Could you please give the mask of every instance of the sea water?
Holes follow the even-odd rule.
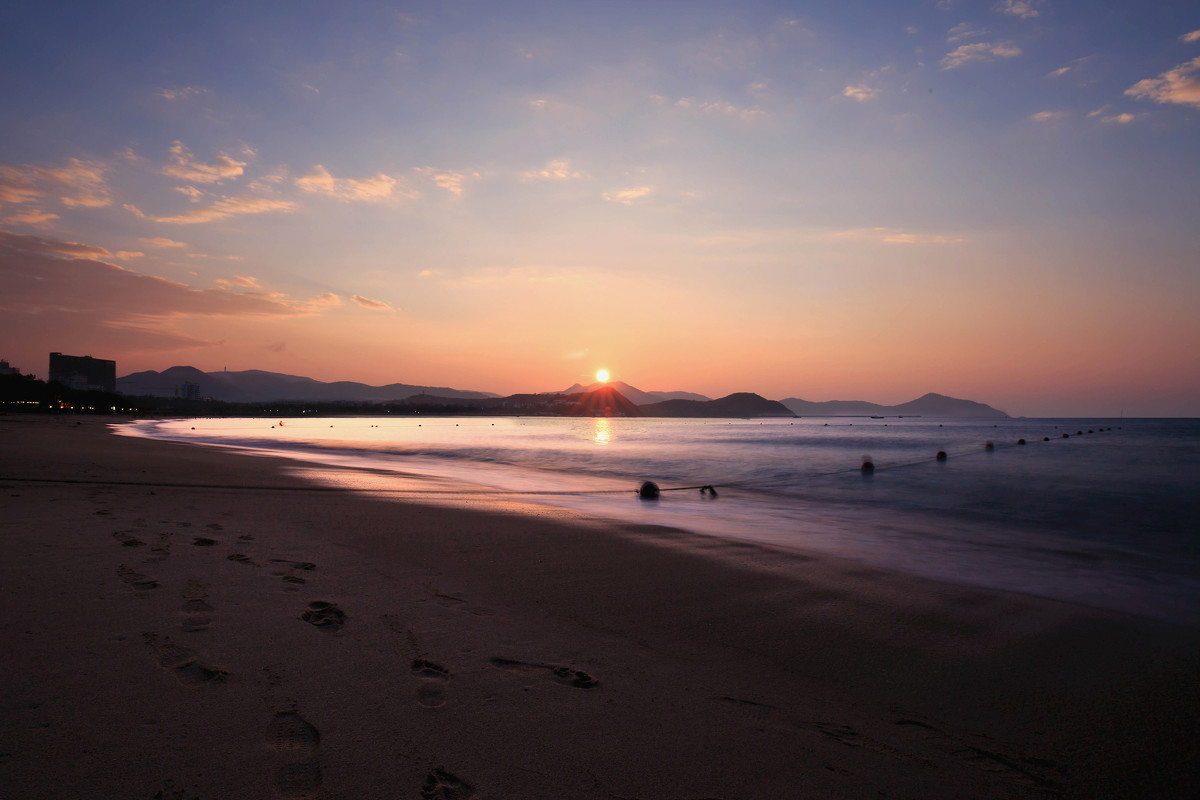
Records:
[[[319,464],[358,469],[322,479],[390,496],[449,502],[476,493],[513,493],[516,498],[625,521],[671,526],[713,536],[823,552],[920,576],[1025,593],[1200,625],[1200,420],[1032,419],[970,420],[911,418],[700,419],[500,417],[302,418],[282,419],[203,419],[143,421],[120,426],[122,433],[257,451]],[[422,476],[424,488],[388,491],[387,474]],[[641,500],[635,490],[648,479],[664,490],[658,501]],[[876,467],[869,476],[860,468],[867,459]],[[698,489],[711,484],[717,496]]]

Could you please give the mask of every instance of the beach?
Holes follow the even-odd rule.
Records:
[[[52,798],[627,798],[1097,797],[1184,796],[1195,782],[1200,698],[1200,632],[1192,626],[1021,595],[921,579],[848,560],[492,499],[442,506],[367,496],[303,481],[294,462],[111,434],[104,418],[0,416],[4,700],[0,796]]]

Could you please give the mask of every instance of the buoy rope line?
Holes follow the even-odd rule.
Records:
[[[281,486],[275,485],[253,486],[225,484],[204,484],[172,482],[135,481],[71,478],[44,478],[9,476],[0,476],[0,482],[55,485],[123,486],[151,488],[314,493],[330,493],[353,492],[368,494],[427,496],[543,496],[612,495],[642,494],[640,489],[576,490],[435,489],[413,489],[306,485],[296,486]],[[658,493],[698,490],[715,498],[719,495],[715,487],[744,489],[765,494],[789,495],[783,492],[762,492],[744,481],[672,487],[654,487]],[[798,481],[810,481],[815,479],[860,472],[862,467],[835,470],[799,476]],[[947,457],[959,458],[990,453],[995,450],[1010,449],[1021,446],[1014,444],[978,450],[974,449],[947,453]],[[908,462],[875,467],[873,472],[903,469],[930,463],[929,458]],[[405,476],[420,480],[424,476]]]

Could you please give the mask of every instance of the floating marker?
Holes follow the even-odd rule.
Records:
[[[1022,438],[1017,441],[1018,446],[1019,445],[1025,445],[1027,441],[1023,438]]]
[[[1064,439],[1069,438],[1069,434],[1065,433],[1063,433],[1061,437],[1062,438]]]
[[[994,443],[988,440],[985,444],[985,450],[990,452],[994,451],[995,447]]]
[[[1043,437],[1043,441],[1046,442],[1048,442],[1049,441],[1049,437]]]
[[[936,455],[936,460],[939,462],[945,462],[947,459],[947,455],[945,451],[938,451]]]
[[[861,473],[865,476],[872,475],[875,469],[875,466],[872,461],[866,460],[862,463],[861,469]]]
[[[644,500],[655,500],[659,498],[660,492],[658,485],[651,481],[645,481],[641,486],[638,493],[640,498]]]

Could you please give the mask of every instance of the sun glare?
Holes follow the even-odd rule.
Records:
[[[606,369],[601,369],[596,372],[595,376],[598,382],[604,383],[609,380],[609,373]]]

